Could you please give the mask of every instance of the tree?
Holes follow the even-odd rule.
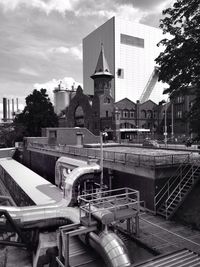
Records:
[[[56,127],[58,124],[58,120],[57,116],[54,112],[53,106],[47,94],[46,93],[46,89],[40,89],[40,91],[39,91],[35,89],[32,93],[26,97],[26,105],[22,113],[18,114],[14,120],[14,124],[16,128],[24,128],[24,132],[23,132],[25,136],[41,136],[41,128],[50,127]]]
[[[200,136],[200,122],[196,125],[193,124],[197,122],[197,115],[199,118],[200,112],[200,100],[199,96],[200,84],[200,0],[176,0],[172,8],[169,8],[163,11],[164,18],[161,20],[160,27],[162,29],[164,34],[170,33],[170,37],[162,40],[158,45],[162,45],[166,48],[160,54],[156,60],[156,63],[160,66],[158,67],[159,73],[159,80],[169,85],[165,92],[175,96],[178,94],[183,94],[191,88],[196,96],[195,100],[188,116],[189,120],[190,120],[192,129],[196,131]]]

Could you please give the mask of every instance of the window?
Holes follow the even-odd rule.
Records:
[[[49,138],[54,139],[56,139],[57,135],[57,131],[55,130],[50,130],[49,133]]]
[[[148,110],[147,113],[147,118],[149,118],[149,119],[153,118],[153,114],[151,110]]]
[[[104,100],[104,103],[110,103],[110,100],[107,96]]]
[[[141,111],[141,116],[142,118],[146,118],[146,111],[144,110]]]
[[[135,116],[135,112],[136,111],[132,110],[130,112],[130,118],[134,118]]]
[[[108,116],[108,111],[106,109],[106,119]]]
[[[126,109],[124,112],[123,110],[123,116],[124,118],[128,118],[129,113],[128,112]]]
[[[117,70],[117,77],[123,79],[124,77],[124,69],[120,68]]]
[[[194,104],[194,101],[191,101],[189,104],[189,108],[192,108]]]
[[[182,117],[182,111],[178,111],[177,114],[177,118],[181,119]]]
[[[178,96],[177,99],[177,103],[183,103],[184,98],[182,97],[184,96]]]
[[[121,34],[120,37],[120,42],[123,44],[134,46],[142,48],[144,48],[144,39],[128,35],[124,34]]]

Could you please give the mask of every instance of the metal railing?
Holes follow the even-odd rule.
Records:
[[[112,162],[117,163],[121,163],[129,165],[145,167],[152,167],[154,168],[158,166],[169,166],[179,164],[185,161],[189,163],[190,161],[190,154],[188,153],[181,154],[161,155],[151,155],[139,154],[109,151],[103,150],[103,157],[104,161]],[[66,154],[88,158],[93,158],[100,159],[100,150],[97,149],[80,147],[64,145],[52,145],[36,143],[28,143],[28,149],[34,149],[42,151],[56,152],[62,154],[60,155]]]
[[[154,208],[156,212],[157,208],[158,206],[159,208],[159,204],[163,202],[164,200],[168,198],[171,193],[171,189],[175,187],[182,178],[182,175],[185,171],[187,167],[188,169],[188,165],[190,162],[190,158],[186,158],[179,166],[171,178],[169,179],[168,180],[156,195],[155,194],[154,201]],[[191,153],[190,156],[191,158]]]
[[[80,217],[82,217],[82,214],[86,215],[89,219],[89,224],[91,223],[92,217],[96,215],[97,213],[101,215],[104,215],[106,211],[114,213],[113,214],[115,219],[116,217],[117,219],[117,213],[120,209],[129,208],[135,210],[138,214],[140,210],[140,200],[139,191],[129,188],[125,187],[125,188],[114,189],[114,190],[101,191],[94,193],[79,196],[78,200],[79,202]]]
[[[179,200],[179,203],[183,200],[186,194],[182,191],[186,188],[188,193],[192,187],[193,184],[194,186],[195,178],[194,176],[199,168],[200,167],[195,165],[195,164],[196,163],[192,164],[189,170],[187,170],[187,171],[180,181],[173,190],[165,201],[165,205],[166,219],[168,219],[172,214],[173,213],[169,212],[170,209],[177,199]],[[187,187],[188,185],[189,187],[189,188]],[[175,212],[175,207],[174,210]]]

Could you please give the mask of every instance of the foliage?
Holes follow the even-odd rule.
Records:
[[[20,125],[21,126],[16,127],[12,124],[8,123],[9,124],[5,124],[1,125],[0,130],[0,148],[9,147],[11,147],[15,145],[15,142],[21,141],[23,138],[25,131],[24,127]]]
[[[200,0],[176,0],[172,8],[169,8],[163,11],[164,18],[161,21],[160,26],[164,34],[169,34],[169,36],[162,40],[158,45],[162,45],[166,48],[160,54],[156,60],[156,63],[160,66],[158,67],[159,73],[159,80],[169,85],[165,92],[165,93],[169,93],[175,96],[178,94],[184,94],[191,87],[197,97],[188,117],[190,118],[192,128],[200,134],[200,122],[198,127],[192,123],[197,122],[197,115],[199,118],[200,110],[200,99],[198,96],[200,88]]]
[[[58,120],[57,116],[54,112],[53,106],[47,94],[46,93],[46,89],[40,89],[40,91],[39,91],[35,89],[32,93],[26,97],[26,105],[22,113],[18,114],[15,119],[14,122],[15,127],[19,129],[21,126],[21,130],[23,127],[23,132],[25,136],[41,136],[41,128],[50,127],[56,127],[58,124]]]

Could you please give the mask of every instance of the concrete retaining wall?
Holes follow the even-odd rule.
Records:
[[[119,164],[120,167],[119,170],[113,170],[112,175],[113,175],[112,182],[112,188],[129,187],[140,191],[141,200],[145,202],[146,207],[151,210],[154,210],[154,197],[156,193],[157,193],[167,180],[167,179],[171,177],[175,171],[177,167],[162,167],[154,169],[142,167],[132,168],[132,172],[126,172],[125,166],[122,167],[123,164]],[[25,150],[23,156],[25,165],[37,173],[45,178],[52,183],[54,183],[55,171],[55,164],[58,158],[58,157],[46,154],[38,153],[33,151],[29,151]],[[104,180],[108,186],[109,182],[108,175],[110,168],[112,171],[112,161],[109,165],[104,164]]]

